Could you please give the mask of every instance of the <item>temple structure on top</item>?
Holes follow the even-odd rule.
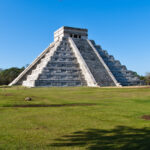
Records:
[[[64,26],[62,27],[56,31],[54,33],[54,41],[56,41],[64,37],[68,38],[69,37],[81,39],[87,39],[88,37],[88,32],[87,34],[88,30],[86,29],[82,29],[78,28],[66,27]]]
[[[74,28],[64,26],[54,32],[54,42],[49,45],[49,47],[44,50],[12,83],[8,85],[22,85],[28,87],[33,87],[64,86],[88,86],[92,87],[111,86],[126,86],[139,85],[143,84],[142,82],[136,75],[133,71],[127,70],[126,66],[123,65],[111,55],[110,55],[98,45],[96,45],[94,41],[88,39],[88,29]]]

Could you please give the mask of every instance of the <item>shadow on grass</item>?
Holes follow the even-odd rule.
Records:
[[[89,150],[149,150],[150,148],[150,128],[135,129],[130,127],[120,126],[117,127],[111,130],[93,129],[88,129],[84,131],[81,131],[75,132],[69,135],[66,135],[62,137],[59,139],[55,139],[56,142],[48,146],[61,147],[84,147]]]
[[[90,103],[74,103],[70,104],[29,104],[15,105],[9,105],[11,106],[7,105],[3,106],[4,107],[66,107],[81,106],[91,106],[96,105],[98,104]]]

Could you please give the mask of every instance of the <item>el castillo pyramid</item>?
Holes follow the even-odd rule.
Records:
[[[41,86],[39,87],[56,86],[89,86],[93,87],[102,86],[125,86],[138,85],[143,84],[133,71],[127,70],[126,66],[123,65],[111,55],[110,55],[98,45],[96,45],[94,41],[88,39],[88,29],[75,28],[63,26],[54,33],[54,42],[50,44],[48,48],[43,51],[14,81],[9,85],[22,85],[28,87],[36,87]]]

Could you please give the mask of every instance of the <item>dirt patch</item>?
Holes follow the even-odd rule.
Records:
[[[43,126],[42,127],[38,127],[34,129],[36,130],[47,129],[47,127]]]
[[[3,93],[5,94],[0,94],[2,96],[14,96],[14,94],[10,93]]]
[[[25,105],[21,105],[7,106],[5,107],[66,107],[79,106],[92,106],[97,104],[95,104],[91,103],[93,104],[89,103],[74,103],[72,104],[46,104],[48,105],[44,104],[35,104]]]
[[[150,120],[150,115],[144,115],[140,118],[147,120]]]

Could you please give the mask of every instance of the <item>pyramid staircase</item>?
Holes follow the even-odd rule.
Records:
[[[102,50],[102,48],[98,45],[96,45],[94,41],[88,39],[87,29],[74,28],[70,27],[63,27],[54,32],[54,42],[50,44],[48,48],[43,51],[21,74],[12,82],[8,85],[22,85],[28,87],[35,87],[39,86],[42,87],[61,86],[59,87],[66,86],[89,86],[93,87],[102,86],[123,86],[140,85],[144,84],[136,75],[133,71],[127,70],[126,66],[122,65],[119,61],[115,60],[113,56],[108,54],[107,51]]]
[[[36,86],[86,86],[86,82],[79,67],[79,63],[77,61],[76,57],[75,57],[73,52],[67,39],[65,38],[63,38],[59,43],[59,44],[49,50],[41,60],[39,64],[37,65],[35,69],[33,69],[30,75],[29,74],[24,82],[23,80],[23,86],[33,87]]]
[[[99,59],[100,55],[99,58],[96,53],[92,48],[89,42],[87,41],[89,40],[83,39],[73,39],[79,50],[89,69],[96,81],[99,86],[115,86],[115,82],[116,82],[114,78],[112,78],[112,73],[110,76],[110,72],[108,70],[109,68],[106,69],[105,65],[103,64],[102,60]]]

